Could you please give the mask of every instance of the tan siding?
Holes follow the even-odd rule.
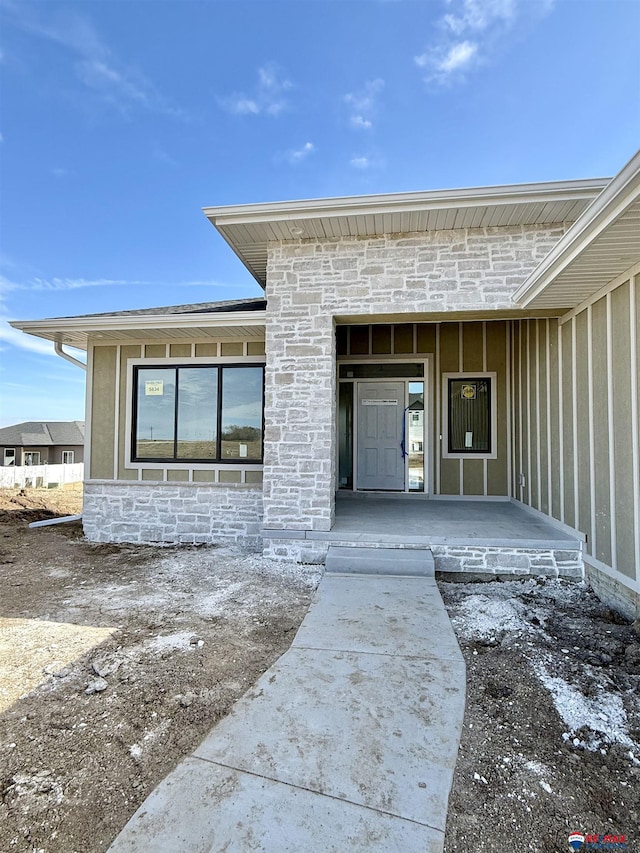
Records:
[[[196,357],[216,357],[218,353],[218,344],[214,342],[206,342],[204,343],[196,343],[195,348],[195,353]]]
[[[167,480],[173,482],[185,482],[189,480],[189,473],[187,470],[177,469],[168,469],[167,474]]]
[[[413,353],[414,349],[413,336],[413,324],[398,324],[394,326],[394,353],[399,354],[408,354]]]
[[[630,577],[635,577],[634,494],[633,471],[632,432],[631,376],[624,366],[630,363],[631,351],[629,309],[629,283],[614,290],[611,295],[612,327],[614,331],[613,340],[613,401],[615,414],[614,425],[614,447],[616,492],[615,507],[616,523],[617,567],[619,571]]]
[[[215,471],[211,470],[193,470],[193,482],[204,482],[209,483],[215,481]]]
[[[265,341],[249,341],[247,345],[247,355],[251,356],[265,355]]]
[[[548,324],[549,332],[549,355],[548,374],[549,408],[548,413],[551,441],[548,451],[548,456],[551,475],[551,505],[549,509],[550,515],[561,521],[560,482],[560,451],[559,410],[558,341],[559,329],[557,319],[551,319]]]
[[[187,343],[179,343],[175,344],[170,344],[170,356],[172,357],[189,358],[191,355],[191,345]]]
[[[241,472],[238,470],[220,470],[219,473],[219,482],[224,483],[240,483],[242,478],[241,477]]]
[[[417,324],[417,353],[435,353],[435,324]]]
[[[607,343],[606,300],[602,298],[592,306],[592,355],[593,410],[595,482],[595,557],[610,566],[612,561],[610,517],[609,450],[608,419]]]
[[[221,356],[243,356],[243,346],[242,342],[222,342],[220,348]]]
[[[479,322],[465,323],[462,328],[463,336],[463,371],[483,371],[483,324]]]
[[[585,311],[576,317],[576,370],[578,439],[577,456],[579,500],[579,513],[578,524],[579,530],[588,536],[588,548],[591,553],[592,533],[591,524],[590,469],[589,438],[588,352],[587,335],[587,312]]]
[[[391,325],[372,325],[372,354],[386,355],[391,353]]]
[[[90,475],[91,479],[113,479],[113,460],[115,436],[116,353],[118,349],[114,346],[98,346],[94,348],[93,359],[91,421],[92,425]]]
[[[539,482],[539,499],[538,508],[546,514],[550,514],[548,471],[548,434],[547,425],[549,416],[547,402],[548,369],[547,358],[547,321],[538,319],[537,323],[538,335],[538,374],[537,378],[538,388],[537,408],[538,412],[537,420],[538,452],[536,478]]]
[[[498,426],[497,439],[497,458],[487,460],[487,490],[489,495],[508,495],[507,434],[510,427],[507,421],[507,398],[506,331],[506,322],[488,322],[487,327],[487,370],[497,372],[497,410],[496,414]]]
[[[564,497],[565,523],[575,527],[577,522],[574,489],[574,479],[573,474],[575,463],[575,453],[573,437],[573,367],[574,359],[571,322],[567,322],[561,328],[563,352],[562,381],[563,429],[564,479]]]
[[[119,421],[118,474],[118,479],[135,480],[139,479],[137,470],[126,468],[125,463],[126,423],[127,398],[127,389],[126,385],[127,373],[127,359],[141,358],[141,347],[136,345],[130,345],[120,347],[119,414],[118,421]]]
[[[484,494],[484,462],[480,459],[465,459],[463,463],[463,483],[464,495],[476,496]]]
[[[528,436],[530,455],[528,461],[528,477],[531,507],[539,508],[539,489],[537,460],[538,448],[538,423],[539,413],[536,405],[537,393],[537,339],[536,334],[538,326],[538,321],[534,320],[528,322],[529,335],[528,340],[527,384],[528,392]]]
[[[144,357],[149,359],[162,358],[166,357],[166,344],[146,344],[144,350]]]

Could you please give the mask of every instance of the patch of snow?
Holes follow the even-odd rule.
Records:
[[[603,689],[593,698],[584,696],[579,690],[560,677],[551,676],[541,661],[534,661],[532,665],[535,673],[550,693],[557,711],[570,731],[562,736],[566,741],[584,726],[594,732],[594,737],[590,742],[586,743],[573,736],[573,743],[577,746],[584,746],[593,751],[598,749],[602,742],[615,743],[631,748],[636,746],[628,735],[626,714],[620,697]],[[598,739],[596,732],[603,736]]]
[[[478,638],[490,638],[501,632],[509,631],[516,632],[522,632],[527,630],[528,626],[522,615],[525,609],[521,602],[513,599],[500,599],[483,594],[469,594],[465,599],[460,602],[459,609],[452,617],[453,626],[467,636]]]
[[[181,631],[167,635],[159,635],[144,641],[142,644],[142,648],[148,651],[158,652],[162,652],[174,650],[181,650],[186,651],[190,649],[190,640],[193,635],[193,631]]]

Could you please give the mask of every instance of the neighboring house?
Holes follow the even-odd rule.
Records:
[[[80,463],[84,461],[84,445],[85,437],[84,422],[78,421],[68,422],[28,422],[6,427],[0,429],[0,461],[3,466],[24,466]]]
[[[640,152],[614,178],[210,208],[204,213],[265,290],[266,301],[259,299],[16,323],[25,332],[88,350],[87,467],[83,524],[88,538],[98,541],[239,541],[273,556],[321,562],[336,532],[336,492],[382,491],[404,497],[495,501],[496,519],[506,500],[529,511],[521,514],[573,537],[571,546],[479,542],[433,538],[436,567],[513,567],[520,572],[582,574],[584,564],[599,593],[637,612],[640,556],[639,370]],[[411,506],[417,501],[399,501],[398,518]]]

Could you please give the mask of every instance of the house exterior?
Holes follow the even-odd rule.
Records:
[[[566,565],[568,575],[588,574],[597,592],[630,612],[637,612],[640,587],[639,308],[640,247],[640,152],[614,178],[283,203],[205,208],[205,215],[265,289],[265,298],[13,324],[28,333],[87,350],[87,470],[84,517],[86,536],[97,541],[237,542],[279,558],[322,562],[335,524],[337,493],[379,493],[428,500],[509,502],[583,541],[579,552],[546,554],[522,547],[515,555],[523,572]],[[463,568],[475,551],[444,544],[436,557]]]
[[[84,422],[78,421],[68,422],[27,422],[0,429],[0,463],[4,466],[28,466],[48,464],[67,464],[82,463],[84,459]]]

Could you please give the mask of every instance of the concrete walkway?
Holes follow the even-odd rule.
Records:
[[[457,754],[465,701],[465,666],[434,578],[325,575],[290,650],[276,662],[213,730],[193,754],[181,763],[149,796],[110,848],[113,853],[183,853],[267,851],[271,853],[344,853],[348,851],[430,853],[442,850],[448,798]]]

